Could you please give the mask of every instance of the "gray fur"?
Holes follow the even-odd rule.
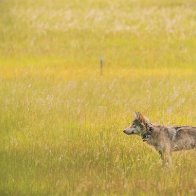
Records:
[[[143,140],[144,141],[145,141],[149,144],[155,147],[155,148],[160,154],[164,165],[170,165],[171,163],[171,151],[187,150],[196,148],[196,127],[186,126],[171,126],[173,127],[165,126],[155,125],[151,123],[150,122],[147,118],[142,115],[142,114],[138,112],[137,111],[136,116],[131,125],[124,130],[124,134],[125,133],[129,135],[132,134],[136,134],[141,136]]]

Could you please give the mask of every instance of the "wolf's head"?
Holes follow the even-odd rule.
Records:
[[[150,127],[152,125],[148,119],[139,112],[136,112],[135,114],[135,118],[132,123],[131,123],[129,127],[125,128],[123,132],[128,135],[135,134],[142,135],[146,133],[146,132]]]

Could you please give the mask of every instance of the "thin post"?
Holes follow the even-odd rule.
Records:
[[[102,77],[103,73],[103,67],[104,61],[103,57],[100,57],[100,74]]]

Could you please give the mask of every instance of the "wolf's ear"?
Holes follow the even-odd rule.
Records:
[[[145,122],[145,117],[139,112],[134,113],[136,114],[137,119],[143,122],[144,120]]]
[[[139,118],[141,114],[140,112],[135,112],[135,117],[139,119]]]

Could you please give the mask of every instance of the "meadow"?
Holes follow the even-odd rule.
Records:
[[[85,0],[81,1],[75,0],[70,1],[64,0],[1,0],[0,5],[0,176],[0,195],[196,195],[196,151],[192,150],[174,153],[172,157],[173,165],[170,169],[162,167],[158,153],[136,136],[128,136],[123,133],[123,129],[128,126],[134,116],[134,111],[140,111],[152,121],[158,124],[175,125],[196,125],[196,16],[194,0],[137,0],[124,1],[118,0]],[[100,59],[103,59],[103,74],[100,75]]]

